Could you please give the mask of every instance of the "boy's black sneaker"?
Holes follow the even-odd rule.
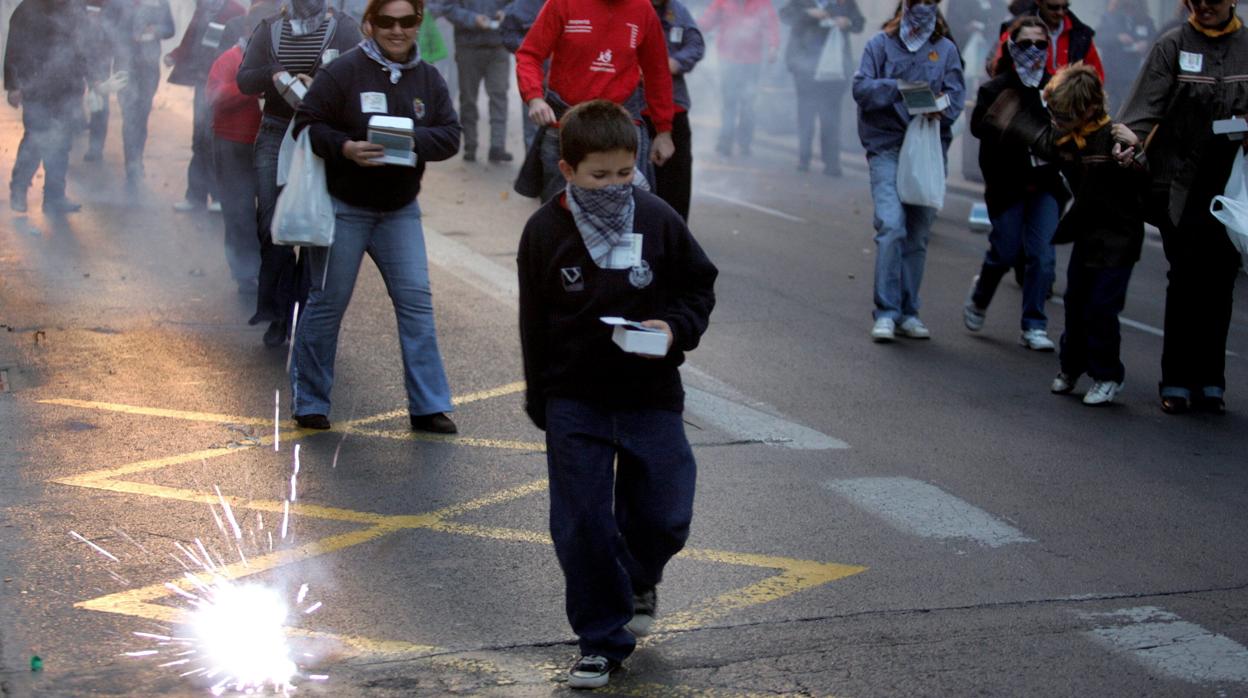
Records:
[[[320,414],[310,414],[306,415],[294,415],[293,419],[299,427],[304,429],[327,430],[331,428],[331,424],[326,415]]]
[[[597,655],[585,655],[580,658],[569,671],[568,686],[575,689],[590,689],[599,688],[607,685],[612,671],[620,666],[619,662]]]
[[[633,617],[625,626],[635,637],[643,637],[650,634],[654,622],[657,615],[657,590],[652,588],[641,592],[634,593],[633,602]]]

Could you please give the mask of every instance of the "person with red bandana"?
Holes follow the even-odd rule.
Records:
[[[639,126],[638,170],[647,175],[647,182],[653,181],[651,165],[664,165],[675,150],[672,134],[675,105],[665,37],[659,18],[648,0],[548,0],[516,53],[517,82],[530,119],[543,128],[535,138],[520,176],[530,169],[534,157],[541,157],[541,200],[547,201],[564,188],[564,181],[558,170],[558,119],[570,107],[594,99],[606,99],[626,107]],[[644,107],[657,131],[652,143],[640,117]],[[551,60],[545,87],[543,62]]]
[[[1094,41],[1095,31],[1079,19],[1070,9],[1070,0],[1029,0],[1021,3],[1012,3],[1011,10],[1016,16],[1031,15],[1039,16],[1044,22],[1049,32],[1049,51],[1045,67],[1046,74],[1051,76],[1064,67],[1080,61],[1094,68],[1101,80],[1105,80],[1104,68]],[[994,65],[1008,39],[1008,22],[1002,25]]]

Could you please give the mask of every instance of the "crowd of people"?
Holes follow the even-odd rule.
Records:
[[[1023,286],[1019,341],[1030,350],[1061,353],[1051,392],[1069,394],[1087,374],[1086,405],[1110,404],[1123,387],[1118,320],[1148,222],[1159,229],[1169,267],[1159,406],[1168,414],[1225,410],[1225,347],[1240,256],[1210,209],[1245,142],[1212,133],[1213,121],[1248,114],[1248,38],[1231,0],[1180,0],[1175,19],[1158,34],[1142,0],[1112,0],[1096,32],[1058,0],[899,0],[891,17],[854,53],[850,43],[867,22],[853,0],[710,0],[698,17],[680,0],[381,0],[198,1],[178,48],[161,58],[160,42],[175,35],[169,0],[23,0],[11,19],[3,73],[9,104],[22,109],[24,133],[10,185],[10,207],[24,213],[33,174],[45,168],[44,211],[60,215],[80,208],[64,192],[70,147],[77,131],[88,131],[87,162],[101,161],[111,94],[121,104],[126,181],[141,183],[148,116],[164,62],[171,83],[193,87],[193,137],[181,213],[221,208],[228,266],[241,292],[256,294],[253,324],[266,323],[265,345],[291,343],[292,416],[301,429],[329,429],[338,334],[365,253],[381,271],[395,311],[412,430],[455,434],[450,389],[438,347],[418,193],[427,162],[479,158],[478,93],[484,85],[489,115],[485,159],[498,166],[514,159],[506,144],[511,55],[526,122],[516,190],[543,201],[522,232],[518,261],[527,414],[547,435],[552,537],[566,583],[567,611],[582,653],[568,674],[573,688],[602,687],[653,622],[663,568],[688,538],[696,467],[684,434],[679,366],[708,326],[717,272],[687,228],[694,170],[689,79],[714,37],[720,68],[720,127],[714,148],[723,158],[751,155],[756,98],[766,65],[783,59],[794,84],[798,171],[812,168],[817,125],[823,174],[842,177],[840,135],[843,95],[852,93],[870,181],[876,244],[872,340],[931,339],[919,302],[928,240],[939,206],[912,193],[916,142],[937,153],[919,179],[944,179],[943,161],[961,119],[976,139],[992,233],[961,313],[967,330],[981,331],[1001,280],[1013,270]],[[274,243],[272,228],[290,154],[301,142],[322,160],[334,219],[333,245],[301,248]],[[1046,302],[1056,277],[1054,244],[1073,243],[1065,290],[1065,329],[1057,344],[1048,336]],[[410,123],[411,154],[397,159],[369,131],[377,116]],[[444,16],[453,27],[454,72],[432,65],[450,53],[430,17]],[[658,336],[659,350],[626,350],[617,337],[630,332]],[[637,320],[613,328],[597,320],[609,316]],[[77,118],[85,94],[91,118]]]

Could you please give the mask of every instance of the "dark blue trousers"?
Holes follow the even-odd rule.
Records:
[[[1064,296],[1066,323],[1060,342],[1060,363],[1062,372],[1075,378],[1085,373],[1095,380],[1122,382],[1125,376],[1125,368],[1120,359],[1121,334],[1118,316],[1123,309],[1133,265],[1118,267],[1089,267],[1082,264],[1076,250],[1068,267],[1067,289]]]
[[[584,655],[597,654],[620,662],[632,652],[637,641],[624,626],[632,619],[632,594],[659,585],[666,562],[682,549],[689,535],[697,470],[679,411],[647,409],[613,409],[581,400],[551,398],[547,405],[547,453],[550,489],[550,527],[556,553],[566,581],[566,612]]]

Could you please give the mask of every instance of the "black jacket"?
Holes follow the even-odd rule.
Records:
[[[4,59],[4,85],[6,91],[21,90],[23,101],[51,104],[65,103],[82,97],[92,57],[88,55],[87,18],[85,4],[79,0],[23,0],[11,14]]]
[[[997,127],[993,119],[988,118],[988,113],[1009,110],[1023,111],[1038,123],[1048,122],[1049,115],[1041,100],[1041,88],[1027,88],[1012,68],[980,86],[970,122],[971,133],[980,141],[978,160],[985,183],[985,199],[991,216],[996,216],[1018,202],[1029,193],[1040,191],[1048,192],[1063,203],[1068,197],[1056,164],[1034,166],[1029,140]]]
[[[276,54],[285,13],[266,18],[257,26],[247,44],[243,61],[235,81],[243,94],[260,95],[264,98],[264,115],[289,120],[295,113],[273,83],[273,75],[285,70]],[[325,50],[334,49],[341,56],[356,47],[362,39],[358,25],[347,15],[331,13],[327,20],[329,24],[325,35],[317,65],[311,74],[314,78],[322,66]]]
[[[846,33],[860,33],[864,26],[864,18],[857,5],[856,0],[792,0],[779,12],[780,20],[792,26],[785,54],[786,65],[791,72],[805,76],[814,75],[830,29],[821,25],[821,21],[808,16],[807,10],[822,6],[832,17],[847,17],[851,24]],[[847,76],[853,72],[855,63],[851,54],[849,38],[844,42],[843,61]]]
[[[187,86],[196,86],[205,84],[211,66],[218,56],[231,47],[222,42],[214,45],[204,43],[209,25],[215,23],[223,26],[234,18],[245,14],[245,8],[235,0],[199,0],[179,46],[169,53],[176,61],[168,77],[169,83]]]
[[[320,70],[296,115],[296,134],[309,127],[313,151],[325,161],[329,192],[349,205],[380,210],[394,210],[409,204],[418,195],[426,161],[445,161],[459,151],[461,129],[444,80],[435,68],[422,61],[416,67],[403,71],[398,83],[391,84],[388,72],[356,47]],[[342,155],[342,144],[348,140],[367,140],[367,123],[372,114],[362,112],[363,93],[384,93],[387,115],[412,118],[415,122],[414,149],[419,160],[415,169],[393,165],[363,168]]]
[[[643,236],[642,255],[652,274],[649,284],[637,289],[630,280],[633,270],[609,270],[596,267],[561,196],[546,203],[527,222],[520,242],[518,258],[521,343],[527,388],[526,411],[538,428],[545,428],[545,400],[550,397],[573,397],[608,406],[682,410],[684,394],[678,370],[685,353],[697,347],[715,303],[713,285],[718,273],[677,213],[657,196],[635,189],[636,210],[634,230]],[[598,320],[603,316],[619,316],[638,321],[661,319],[669,324],[675,337],[670,352],[659,360],[626,353],[612,342],[612,328]]]

